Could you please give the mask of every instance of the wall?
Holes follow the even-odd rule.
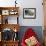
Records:
[[[20,25],[25,26],[25,25],[28,26],[42,26],[43,24],[43,11],[42,0],[23,0],[25,1],[22,0],[20,1],[19,1],[21,6],[20,9],[20,19],[19,17],[20,21]],[[23,19],[23,8],[36,8],[36,19]]]
[[[17,4],[18,2],[17,6],[19,6],[19,16],[20,14],[19,19],[19,24],[22,26],[43,26],[44,22],[43,24],[43,11],[42,0],[17,0]],[[23,8],[36,8],[36,19],[23,19]],[[9,6],[7,7],[11,6],[15,6],[15,5],[14,1],[16,0],[8,0],[10,1],[6,0],[0,0],[0,6],[4,7],[5,5],[5,7]],[[9,20],[10,20],[10,19],[9,18]]]

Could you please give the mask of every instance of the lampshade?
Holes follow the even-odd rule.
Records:
[[[15,27],[14,32],[17,32],[17,29]]]
[[[15,8],[17,3],[16,1],[18,0],[15,0]]]

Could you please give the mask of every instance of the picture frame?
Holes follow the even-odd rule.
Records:
[[[2,15],[9,15],[9,10],[2,10]]]
[[[12,16],[8,18],[8,24],[18,24],[19,22],[18,17],[16,16]]]
[[[2,20],[2,24],[18,24],[19,23],[18,16],[3,16]],[[1,25],[1,21],[0,23]]]
[[[18,12],[15,10],[10,10],[9,13],[11,15],[16,15]]]
[[[35,19],[36,17],[36,8],[23,8],[23,18],[26,19]]]

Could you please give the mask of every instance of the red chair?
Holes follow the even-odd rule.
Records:
[[[37,43],[35,46],[41,46],[41,45],[38,39],[37,39],[37,35],[36,34],[33,30],[32,28],[28,28],[25,33],[23,38],[22,39],[21,46],[27,46],[27,43],[26,45],[25,40],[33,36],[36,38],[38,42]]]

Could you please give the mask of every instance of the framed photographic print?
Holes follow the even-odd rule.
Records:
[[[2,15],[9,15],[9,10],[2,10]]]
[[[10,10],[9,13],[11,15],[16,15],[18,12],[17,11],[13,9],[14,10]]]
[[[8,19],[8,24],[18,24],[18,17],[16,16],[10,16]]]
[[[23,11],[23,18],[26,19],[35,19],[36,17],[36,8],[24,8]]]

